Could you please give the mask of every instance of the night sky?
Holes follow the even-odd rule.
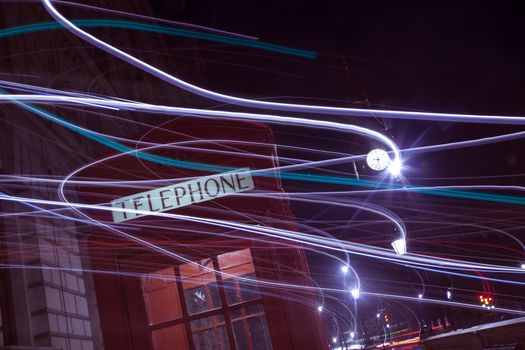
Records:
[[[212,87],[238,95],[266,97],[282,95],[331,99],[349,99],[344,90],[349,80],[356,100],[366,97],[371,107],[395,109],[478,114],[523,115],[523,92],[525,88],[525,49],[521,42],[525,32],[523,24],[524,11],[505,3],[493,1],[438,3],[429,4],[412,1],[385,2],[377,1],[322,1],[314,2],[292,1],[225,1],[192,1],[187,4],[187,14],[194,22],[258,37],[262,40],[319,52],[318,63],[290,62],[249,58],[232,62],[272,69],[282,74],[287,73],[297,76],[288,76],[222,65],[218,67],[210,66],[209,83]],[[423,134],[418,144],[431,144],[466,137],[486,136],[520,129],[516,127],[437,123],[397,121],[382,121],[383,126],[391,126],[391,134],[402,147],[410,147],[417,138],[416,133]],[[523,172],[525,165],[520,156],[522,149],[519,144],[505,145],[506,154],[498,156],[499,145],[480,149],[493,155],[489,162],[481,162],[471,151],[451,166],[449,157],[445,162],[435,155],[430,155],[429,176],[461,176],[465,169],[476,167],[480,174],[488,175]],[[170,12],[165,8],[157,14],[166,16]],[[349,71],[344,70],[343,65],[347,65]]]

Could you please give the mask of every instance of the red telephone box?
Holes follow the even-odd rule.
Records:
[[[94,226],[88,241],[92,269],[99,271],[93,275],[105,350],[120,349],[207,349],[327,349],[317,308],[318,297],[314,292],[287,287],[287,285],[312,286],[304,253],[301,247],[245,231],[176,218],[147,215],[114,224],[110,211],[91,211],[90,216],[112,227],[177,255],[166,255],[108,229]],[[259,123],[188,118],[182,118],[148,130],[139,138],[153,147],[143,152],[160,157],[152,161],[141,159],[133,153],[118,156],[99,162],[79,175],[99,182],[78,188],[84,203],[109,205],[111,201],[182,181],[210,176],[212,172],[193,168],[194,164],[216,165],[228,169],[272,169],[278,165],[275,143],[270,127]],[[203,217],[294,230],[294,218],[276,172],[273,176],[253,176],[253,189],[240,195],[231,195],[175,208],[165,212],[196,217]],[[162,164],[164,158],[186,161],[193,169]],[[262,192],[275,194],[271,196],[258,196]],[[263,284],[253,284],[254,279]]]

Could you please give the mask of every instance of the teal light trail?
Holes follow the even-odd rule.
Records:
[[[525,205],[525,198],[518,196],[494,194],[481,192],[464,191],[443,189],[423,189],[416,186],[408,186],[386,183],[380,183],[372,181],[355,179],[346,177],[332,176],[294,172],[281,172],[280,177],[284,179],[308,182],[336,184],[340,185],[361,187],[377,189],[402,189],[407,191],[430,195],[450,197],[454,198],[522,205]],[[52,121],[70,130],[112,149],[122,153],[126,152],[131,154],[135,154],[138,158],[165,165],[182,168],[212,172],[223,172],[235,170],[235,168],[217,165],[192,162],[175,159],[163,156],[154,155],[146,152],[138,151],[134,148],[129,147],[87,129],[82,128],[60,117],[33,105],[17,101],[12,101],[17,105],[48,120]],[[271,170],[267,171],[257,172],[255,176],[274,177],[275,173]],[[0,93],[4,93],[1,89]]]
[[[71,21],[77,26],[83,28],[116,28],[138,30],[201,40],[233,45],[253,48],[294,56],[313,60],[317,60],[317,53],[312,51],[292,48],[251,39],[238,38],[229,36],[164,26],[157,25],[134,21],[115,20],[81,19]],[[63,29],[63,26],[57,22],[45,22],[7,28],[0,30],[0,39],[16,35],[49,30]]]

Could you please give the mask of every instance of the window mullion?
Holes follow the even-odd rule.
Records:
[[[227,332],[229,340],[230,348],[232,350],[236,350],[236,346],[232,323],[228,313],[229,310],[227,302],[226,294],[224,288],[222,277],[220,271],[218,260],[215,255],[212,259],[214,268],[216,272],[216,277],[221,303],[221,309],[226,325]]]
[[[175,278],[176,276],[177,289],[179,296],[180,303],[183,316],[183,319],[185,327],[188,344],[190,350],[196,350],[196,348],[193,339],[193,334],[190,321],[189,314],[186,303],[184,292],[184,288],[181,277],[179,265],[174,267]]]

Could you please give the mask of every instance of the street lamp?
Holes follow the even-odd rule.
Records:
[[[405,238],[401,238],[392,242],[391,244],[393,248],[397,255],[402,255],[406,254],[407,250],[406,246],[406,242]]]
[[[358,299],[360,296],[360,290],[356,288],[355,288],[351,290],[351,294],[354,299]]]
[[[446,296],[448,300],[451,300],[452,298],[452,293],[450,289],[449,288],[446,292]]]
[[[402,168],[402,164],[400,160],[393,160],[388,167],[388,171],[394,176],[399,176],[401,172]]]

